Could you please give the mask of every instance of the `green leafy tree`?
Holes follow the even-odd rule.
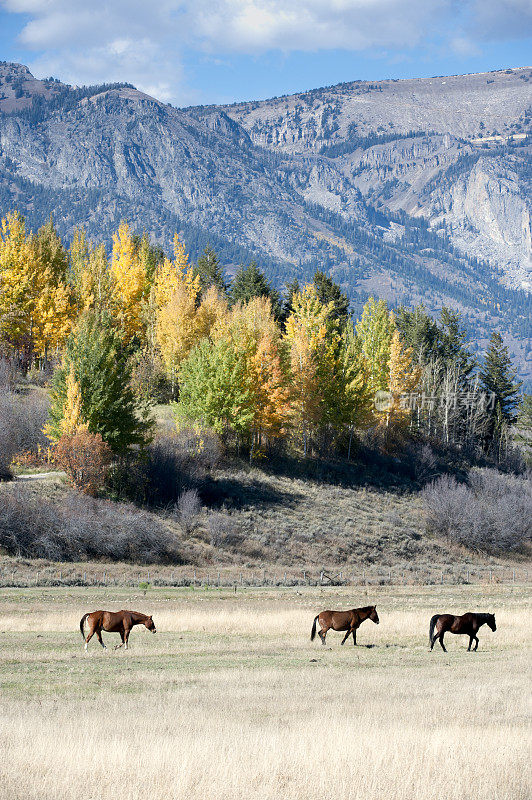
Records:
[[[142,445],[149,435],[151,423],[138,405],[130,385],[130,369],[117,335],[113,330],[108,319],[88,310],[83,316],[67,341],[62,364],[56,371],[52,380],[50,418],[45,430],[51,441],[58,441],[64,431],[64,418],[68,411],[68,398],[69,376],[73,379],[79,387],[80,401],[80,417],[91,434],[100,434],[114,452],[125,452],[133,445]]]
[[[230,295],[231,301],[235,304],[239,302],[246,303],[254,297],[266,297],[270,299],[274,316],[278,321],[281,317],[281,307],[279,294],[270,284],[263,273],[253,260],[248,266],[241,266],[236,274],[231,288]]]
[[[314,276],[313,282],[315,287],[318,298],[324,306],[332,302],[332,308],[331,317],[337,321],[342,329],[346,324],[350,318],[350,302],[347,296],[336,283],[332,280],[330,276],[321,271],[317,270]]]
[[[233,342],[222,339],[213,344],[204,338],[191,352],[181,366],[179,374],[180,395],[176,410],[177,419],[200,422],[216,431],[219,435],[224,436],[232,432],[242,437],[250,432],[254,416],[253,403],[253,388],[250,384],[247,371],[246,354],[235,347]]]
[[[364,358],[367,366],[369,384],[373,393],[379,390],[389,390],[389,363],[392,338],[395,326],[393,319],[384,300],[375,301],[372,296],[364,306],[360,320],[356,324],[356,331],[357,343]]]
[[[222,295],[227,294],[228,288],[228,284],[224,276],[224,273],[217,255],[210,245],[207,245],[203,253],[198,259],[197,263],[194,269],[194,274],[199,276],[200,283],[200,287],[202,294],[210,287],[214,285]]]

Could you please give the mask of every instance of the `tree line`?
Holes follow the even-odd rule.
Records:
[[[124,222],[115,231],[111,253],[77,229],[67,250],[50,220],[35,235],[27,231],[23,216],[12,212],[2,222],[0,237],[0,340],[3,356],[23,369],[55,367],[50,385],[51,407],[46,432],[51,441],[72,447],[73,438],[82,434],[108,458],[149,441],[152,429],[150,405],[173,401],[177,427],[213,430],[229,446],[254,458],[287,448],[305,456],[352,455],[361,436],[370,434],[375,446],[394,453],[416,439],[429,439],[502,458],[508,447],[510,426],[516,421],[521,388],[500,333],[494,331],[482,365],[471,356],[458,312],[444,307],[437,322],[421,306],[390,311],[384,300],[368,299],[358,320],[352,320],[349,299],[326,273],[318,270],[305,286],[292,280],[281,296],[254,262],[240,267],[230,282],[215,251],[209,245],[193,265],[176,234],[172,259]]]

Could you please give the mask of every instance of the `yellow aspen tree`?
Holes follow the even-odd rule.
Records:
[[[110,282],[109,265],[104,243],[97,245],[87,241],[85,233],[82,229],[76,229],[70,251],[70,257],[76,305],[80,313],[90,308],[97,308],[101,310],[110,306]]]
[[[176,235],[174,239],[174,262],[165,259],[156,271],[150,298],[149,314],[151,319],[150,328],[152,345],[157,347],[169,378],[175,382],[181,364],[193,348],[202,338],[210,336],[213,327],[228,316],[227,302],[215,287],[210,287],[201,299],[200,279],[194,272],[188,261],[184,246]]]
[[[169,377],[174,381],[181,363],[186,357],[198,340],[198,334],[196,296],[195,292],[191,292],[184,282],[175,288],[168,302],[157,310],[156,325],[157,342],[165,368]]]
[[[28,352],[32,349],[34,318],[35,287],[38,268],[32,237],[27,235],[23,217],[17,213],[10,213],[2,221],[0,235],[0,335],[20,352],[24,350]]]
[[[227,300],[215,285],[211,285],[202,295],[201,301],[197,311],[198,325],[198,334],[201,336],[210,336],[213,329],[217,326],[222,327],[228,318],[229,312]]]
[[[410,413],[408,409],[408,404],[401,404],[401,397],[418,389],[421,377],[421,368],[412,364],[412,349],[405,346],[396,327],[393,333],[390,349],[389,370],[389,390],[393,398],[393,404],[387,414],[387,424],[401,424],[408,420]]]
[[[85,232],[82,228],[75,228],[70,250],[70,262],[73,281],[77,296],[81,277],[87,268],[89,253],[89,246]]]
[[[64,408],[64,415],[60,423],[60,427],[62,435],[71,435],[81,428],[87,429],[87,425],[83,422],[81,410],[82,400],[80,387],[75,377],[73,364],[71,365],[66,380],[66,398]],[[45,433],[47,433],[46,426]]]
[[[224,335],[231,339],[235,348],[244,355],[246,382],[249,387],[249,402],[252,415],[251,430],[250,457],[260,448],[264,437],[271,440],[279,437],[285,433],[289,423],[291,410],[288,378],[280,332],[273,313],[271,300],[267,297],[253,297],[246,303],[235,306],[232,310],[224,331],[224,321],[215,328],[217,336]]]
[[[305,286],[303,291],[294,295],[292,299],[292,311],[287,319],[285,338],[288,345],[293,387],[292,415],[294,426],[301,436],[305,457],[312,447],[312,435],[321,418],[323,397],[319,371],[320,361],[327,349],[327,325],[332,311],[333,303],[321,304],[313,285]]]
[[[72,287],[61,283],[54,287],[49,270],[43,270],[39,276],[41,289],[35,301],[35,321],[33,339],[36,353],[47,359],[50,352],[59,348],[67,339],[71,331],[75,315],[75,306]]]
[[[141,261],[134,239],[127,223],[122,222],[117,232],[113,236],[113,246],[110,271],[111,279],[111,295],[113,310],[118,325],[122,332],[122,338],[129,343],[133,338],[142,338],[144,331],[144,324],[142,306],[148,292],[148,280],[145,267]]]
[[[194,275],[194,271],[190,264],[184,245],[176,233],[173,240],[174,254],[174,261],[166,259],[156,268],[152,291],[154,308],[161,308],[169,301],[175,289],[184,283],[190,292],[195,292],[195,296],[198,297],[200,284]]]
[[[23,218],[17,214],[10,214],[2,223],[0,238],[0,333],[22,354],[28,368],[35,357],[42,357],[46,359],[50,350],[63,344],[69,334],[75,313],[72,289],[67,280],[68,259],[51,221],[41,229],[36,237],[27,234]]]

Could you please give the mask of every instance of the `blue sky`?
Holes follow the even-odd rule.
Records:
[[[406,78],[483,71],[532,64],[532,0],[161,0],[151,3],[141,0],[0,0],[0,59],[27,64],[37,77],[54,76],[74,85],[126,80],[160,99],[178,105],[215,103],[264,98],[356,79]]]

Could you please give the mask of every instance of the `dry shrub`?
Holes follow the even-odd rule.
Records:
[[[17,453],[30,453],[37,454],[40,448],[45,447],[47,442],[42,430],[48,414],[49,400],[39,392],[31,392],[26,395],[18,394],[3,386],[0,390],[0,479],[10,477],[10,466]]]
[[[9,555],[67,561],[104,558],[115,561],[126,561],[138,563],[182,563],[183,559],[178,541],[175,535],[160,519],[131,505],[93,498],[77,492],[70,491],[58,499],[41,497],[32,486],[14,483],[2,488],[2,513],[0,517],[0,545]]]
[[[26,376],[27,383],[35,386],[44,387],[48,385],[54,373],[54,365],[52,362],[48,362],[42,366],[34,365],[31,367]]]
[[[199,495],[197,489],[190,489],[183,492],[179,497],[177,505],[177,510],[179,519],[184,530],[188,533],[192,530],[195,521],[201,510],[201,504]]]
[[[239,533],[237,523],[229,514],[221,512],[212,512],[209,516],[207,522],[210,544],[214,547],[234,547],[239,545],[242,541],[242,537]]]
[[[453,541],[478,551],[501,552],[519,550],[532,536],[532,485],[529,478],[503,474],[494,469],[479,469],[471,471],[468,485],[458,483],[454,477],[443,476],[429,485],[422,494],[427,514],[427,523],[430,530]]]
[[[56,445],[54,456],[55,463],[66,472],[74,486],[89,495],[95,496],[104,485],[107,473],[111,462],[112,454],[111,448],[103,439],[101,434],[92,434],[85,428],[80,428],[70,435],[63,435]]]

